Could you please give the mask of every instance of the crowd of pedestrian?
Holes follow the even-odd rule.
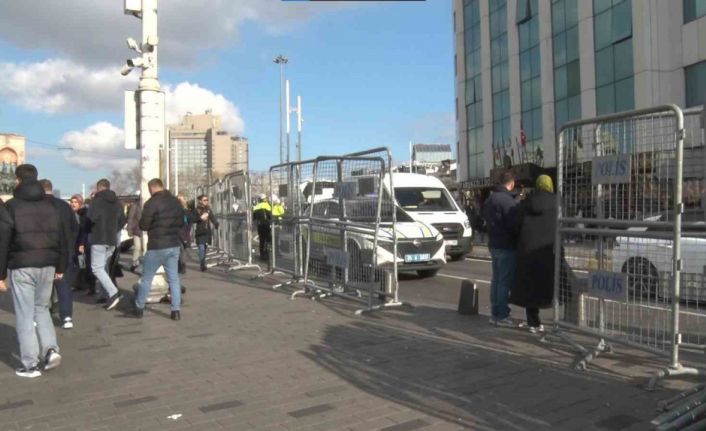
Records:
[[[145,305],[155,274],[160,267],[164,268],[170,292],[168,298],[171,305],[171,320],[181,320],[181,295],[183,291],[179,277],[185,270],[184,257],[185,249],[190,246],[191,224],[196,224],[196,241],[199,246],[202,270],[205,270],[206,247],[211,238],[211,228],[219,228],[205,196],[200,196],[196,209],[188,209],[184,195],[178,198],[165,189],[161,179],[155,178],[148,182],[150,197],[143,206],[137,201],[125,207],[111,187],[110,181],[100,178],[89,201],[77,193],[67,202],[53,195],[53,185],[49,179],[39,180],[37,168],[29,163],[15,167],[16,182],[12,198],[5,202],[0,201],[0,292],[11,290],[15,313],[21,365],[16,371],[17,376],[32,378],[61,365],[61,355],[51,314],[51,297],[54,289],[58,300],[59,327],[68,330],[74,328],[73,303],[74,290],[86,288],[89,296],[98,292],[98,302],[108,311],[115,309],[123,297],[116,283],[120,268],[118,261],[121,230],[126,227],[134,246],[130,269],[133,273],[141,266],[141,280],[137,287],[130,313],[137,318],[143,318]]]

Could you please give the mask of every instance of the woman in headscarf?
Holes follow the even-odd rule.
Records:
[[[554,272],[555,263],[554,251],[557,211],[557,204],[552,179],[546,175],[541,175],[537,178],[534,192],[521,203],[521,210],[522,220],[518,243],[517,256],[516,282],[511,290],[510,303],[526,308],[527,322],[521,323],[519,327],[528,328],[531,333],[543,332],[544,328],[539,317],[539,309],[551,307],[553,298]]]

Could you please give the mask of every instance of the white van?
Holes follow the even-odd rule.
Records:
[[[438,178],[421,174],[407,173],[393,173],[393,186],[395,190],[394,196],[400,207],[415,220],[431,225],[443,235],[447,255],[453,260],[462,260],[471,250],[472,231],[469,220],[465,213],[461,210],[444,185]],[[386,181],[386,185],[389,190],[389,181]]]

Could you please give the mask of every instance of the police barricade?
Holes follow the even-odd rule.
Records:
[[[305,286],[313,281],[315,287],[296,292],[292,296],[307,293],[342,296],[354,299],[366,305],[356,313],[385,306],[395,305],[397,300],[396,277],[397,260],[396,255],[395,205],[390,194],[385,192],[385,182],[391,179],[389,165],[382,157],[350,156],[335,157],[320,157],[315,160],[312,193],[307,199],[308,220],[303,226],[304,278]]]
[[[227,263],[229,259],[229,254],[227,242],[225,236],[225,230],[220,228],[216,229],[212,228],[211,243],[206,255],[206,264],[208,268]],[[206,188],[205,195],[209,197],[212,212],[217,222],[221,225],[225,220],[228,195],[224,181],[218,180]]]
[[[224,196],[222,221],[219,228],[222,232],[224,243],[224,247],[229,258],[228,270],[237,270],[253,268],[260,269],[259,265],[253,263],[252,256],[252,217],[251,192],[249,175],[242,170],[226,175],[223,181],[224,185]]]
[[[277,165],[270,168],[270,209],[276,209],[272,205],[279,206],[280,212],[272,215],[269,230],[270,237],[267,239],[267,226],[259,225],[258,230],[258,247],[262,247],[261,254],[265,253],[269,256],[270,266],[270,273],[279,272],[289,275],[291,279],[284,283],[274,284],[273,288],[299,283],[303,281],[303,264],[302,239],[303,231],[302,227],[307,221],[309,215],[305,211],[311,202],[316,198],[318,189],[312,189],[314,162],[310,160],[299,162]],[[263,238],[268,242],[263,245]]]
[[[557,194],[558,212],[555,248],[554,318],[555,328],[553,333],[577,349],[582,356],[575,365],[582,370],[599,354],[612,349],[611,340],[670,357],[669,368],[671,375],[699,372],[684,367],[679,363],[680,321],[682,314],[682,228],[696,228],[696,224],[682,220],[684,117],[679,107],[670,105],[569,122],[561,127],[557,140]],[[599,337],[596,348],[589,349],[576,342],[559,328],[570,328]]]

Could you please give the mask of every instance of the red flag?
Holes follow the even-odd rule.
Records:
[[[527,137],[524,131],[524,129],[521,121],[520,141],[523,147],[525,147],[527,142]]]

